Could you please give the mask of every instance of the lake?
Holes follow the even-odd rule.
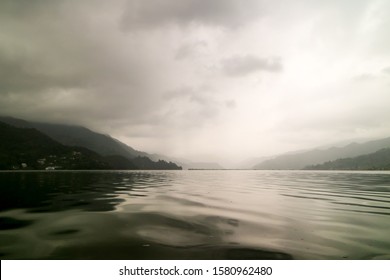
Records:
[[[221,171],[193,170],[189,171],[101,171],[0,172],[0,259],[390,259],[390,172],[358,172],[225,170]]]

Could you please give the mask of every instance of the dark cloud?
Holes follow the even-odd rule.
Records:
[[[157,91],[151,80],[156,83],[156,71],[141,43],[134,42],[132,48],[124,48],[128,42],[119,29],[118,24],[121,14],[110,10],[110,17],[105,17],[103,2],[89,6],[93,2],[63,1],[5,1],[0,2],[0,26],[5,27],[0,34],[0,109],[3,114],[35,119],[89,124],[89,120],[96,122],[103,120],[110,121],[120,118],[126,118],[135,123],[144,117],[151,108],[159,105],[151,102]]]
[[[232,28],[240,26],[260,16],[262,13],[261,5],[262,1],[258,0],[248,0],[244,1],[228,0],[214,0],[210,1],[188,0],[142,1],[144,0],[129,0],[122,20],[122,24],[125,29],[148,28],[154,28],[163,26],[167,24],[173,24],[181,26],[190,24],[216,26],[220,26]]]
[[[275,72],[281,72],[283,68],[280,58],[263,58],[252,55],[248,55],[244,56],[234,56],[223,61],[222,64],[222,69],[225,74],[229,76],[244,76],[256,72],[260,71]]]

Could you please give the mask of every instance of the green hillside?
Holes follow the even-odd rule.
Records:
[[[160,170],[183,169],[169,160],[149,159],[151,155],[145,152],[138,151],[114,138],[108,135],[95,132],[85,127],[71,125],[44,123],[32,122],[5,116],[0,116],[0,121],[19,128],[33,128],[61,144],[65,146],[73,146],[82,147],[99,155],[101,160],[107,163],[110,169],[122,169],[126,170],[133,169],[144,169],[151,170],[156,169]]]
[[[344,158],[333,161],[331,161],[321,164],[308,166],[304,169],[311,170],[390,170],[390,148],[385,148],[373,153],[356,157],[350,158]]]
[[[182,168],[174,163],[161,160],[155,162],[146,157],[136,156],[131,158],[118,154],[106,155],[102,155],[85,147],[71,146],[64,145],[60,143],[36,129],[31,127],[29,123],[20,120],[14,123],[20,127],[16,127],[2,122],[0,122],[0,169],[7,170],[32,170],[55,169],[78,170],[83,169],[87,170],[96,169],[110,169],[133,170],[143,169],[152,170],[177,170]],[[84,128],[79,128],[82,130],[88,130]],[[61,130],[57,126],[58,132]]]
[[[19,128],[8,125],[4,123],[0,122],[0,169],[29,169],[27,170],[43,169],[111,169],[110,165],[99,155],[87,149],[79,147],[68,147],[61,144],[33,128]]]
[[[390,138],[386,138],[362,143],[354,143],[341,147],[333,147],[325,149],[314,149],[300,152],[285,154],[269,159],[263,161],[253,167],[254,169],[273,170],[271,169],[290,170],[299,170],[304,168],[307,166],[322,164],[326,162],[333,161],[342,158],[350,158],[373,153],[381,149],[388,148],[390,147]]]

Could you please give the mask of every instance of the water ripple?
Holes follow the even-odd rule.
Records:
[[[0,257],[8,259],[84,259],[234,259],[388,259],[390,255],[390,218],[390,172],[325,172],[303,171],[138,171],[122,172],[38,172],[0,173]]]

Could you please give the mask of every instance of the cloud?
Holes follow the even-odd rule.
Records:
[[[372,136],[386,136],[388,132],[388,79],[390,60],[389,51],[389,1],[344,0],[299,1],[175,0],[158,1],[124,0],[112,1],[78,0],[56,1],[42,0],[30,1],[1,0],[0,5],[0,113],[35,120],[80,124],[125,140],[128,144],[142,150],[181,156],[205,154],[237,158],[281,151],[288,148],[308,148],[300,142],[302,135],[313,135],[312,145],[326,144],[333,136],[352,137],[358,136],[355,128]],[[291,147],[292,139],[297,139],[296,146]],[[283,134],[283,140],[277,140],[278,133]]]
[[[222,62],[222,69],[225,74],[229,76],[245,76],[259,71],[274,72],[281,72],[283,68],[280,58],[263,58],[252,55],[248,55],[244,56],[234,56],[230,58],[226,59]]]
[[[225,103],[226,107],[232,109],[236,108],[237,106],[237,104],[235,100],[229,99],[230,100],[226,100]]]
[[[207,86],[201,86],[196,88],[187,86],[188,87],[182,87],[169,91],[164,94],[168,110],[163,113],[164,119],[168,119],[172,122],[173,121],[175,125],[188,128],[193,126],[200,127],[204,122],[209,122],[218,116],[224,104],[224,103],[218,100],[214,94],[213,89]]]
[[[207,48],[207,43],[204,41],[198,41],[192,43],[184,44],[178,48],[175,54],[175,59],[179,60],[188,58],[197,53],[201,52],[202,50]]]
[[[386,74],[390,74],[390,67],[386,67],[382,69],[382,72]]]
[[[360,74],[353,77],[354,80],[360,82],[372,81],[373,80],[377,78],[375,75],[367,73],[362,73],[364,74]]]
[[[131,122],[138,122],[147,119],[148,111],[160,105],[150,101],[159,93],[157,71],[154,66],[154,56],[144,49],[145,41],[132,42],[119,30],[118,23],[121,15],[119,6],[105,6],[101,1],[98,5],[88,6],[86,1],[80,4],[76,1],[56,2],[48,1],[26,2],[26,6],[16,1],[3,1],[0,5],[1,14],[0,25],[6,27],[0,35],[0,109],[3,113],[23,117],[43,120],[50,117],[53,121],[90,124],[103,121],[108,122],[121,118],[126,118]],[[110,16],[106,16],[107,11]]]
[[[250,21],[259,17],[262,13],[262,1],[256,0],[237,1],[235,0],[217,0],[209,1],[187,0],[144,1],[140,0],[128,0],[126,8],[122,20],[122,25],[125,29],[130,30],[140,28],[158,28],[167,25],[187,26],[192,24],[196,25],[215,26],[220,26],[230,28],[241,26]]]

